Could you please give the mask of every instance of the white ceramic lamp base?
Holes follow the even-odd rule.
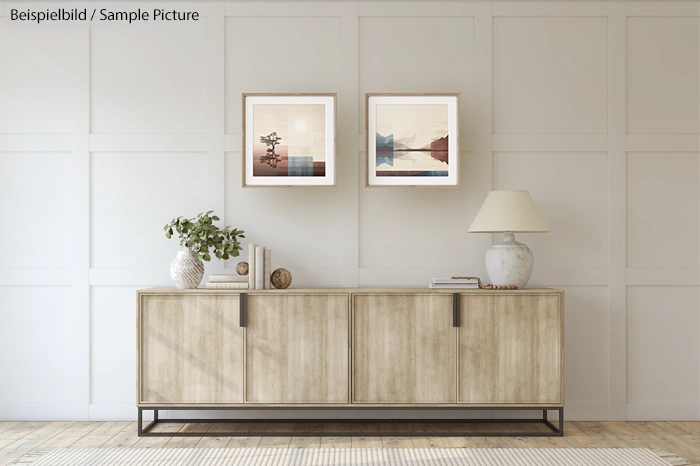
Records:
[[[515,285],[520,289],[524,288],[530,278],[533,269],[534,261],[534,256],[528,245],[515,241],[513,232],[506,232],[504,235],[504,241],[493,245],[486,253],[485,258],[485,264],[490,280],[493,285]]]

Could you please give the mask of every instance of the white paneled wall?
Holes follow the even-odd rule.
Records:
[[[0,23],[0,257],[0,419],[134,419],[135,374],[134,291],[141,287],[170,285],[168,266],[179,246],[162,235],[162,225],[175,216],[215,209],[225,223],[246,230],[247,240],[272,247],[274,266],[291,269],[295,286],[420,286],[436,275],[484,274],[483,254],[496,236],[465,233],[490,189],[529,189],[553,232],[521,236],[537,257],[531,285],[556,286],[566,290],[566,409],[570,420],[700,420],[700,1],[537,1],[533,0],[255,1],[174,2],[177,9],[197,8],[203,16],[201,22],[176,26],[95,25],[76,29],[13,25],[4,17]],[[243,189],[241,181],[241,94],[245,92],[338,92],[338,188]],[[461,186],[452,189],[364,188],[364,92],[460,92]],[[233,270],[237,261],[207,263],[207,273]],[[121,9],[151,7],[144,2],[119,2]]]

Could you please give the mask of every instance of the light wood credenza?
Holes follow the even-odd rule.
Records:
[[[553,289],[526,289],[517,291],[341,288],[240,291],[236,290],[183,290],[156,288],[137,291],[137,397],[139,435],[160,435],[153,428],[159,421],[158,410],[188,409],[331,409],[407,409],[428,408],[437,409],[542,410],[541,420],[552,430],[535,435],[563,435],[564,371],[564,291]],[[154,410],[154,421],[143,428],[142,410]],[[559,411],[558,428],[546,418],[549,410]],[[471,432],[429,432],[435,435],[475,435]],[[244,432],[245,436],[272,435],[266,432]],[[499,433],[503,435],[531,435],[527,432]],[[218,432],[211,435],[242,435]]]

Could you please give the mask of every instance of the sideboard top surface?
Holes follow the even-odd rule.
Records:
[[[215,289],[207,289],[203,288],[182,290],[174,288],[158,287],[138,290],[137,293],[141,295],[176,294],[226,294],[237,295],[242,293],[253,294],[307,294],[312,293],[373,294],[402,293],[451,294],[456,293],[463,294],[486,295],[495,294],[499,295],[538,294],[563,294],[563,290],[552,288],[527,288],[519,290],[497,290],[475,289],[430,289],[426,287],[420,288],[385,287],[341,288],[297,288],[262,290]]]

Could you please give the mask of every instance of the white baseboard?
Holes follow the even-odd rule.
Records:
[[[103,403],[89,404],[89,421],[136,421],[138,416],[138,410],[134,403],[113,404]],[[148,411],[144,411],[144,420],[152,420],[152,412]]]
[[[47,403],[43,404],[35,403],[2,403],[0,406],[0,420],[5,421],[87,421],[89,413],[89,405],[82,403]]]
[[[700,403],[686,402],[663,402],[659,403],[628,403],[626,406],[626,421],[700,421]]]
[[[581,402],[566,402],[564,415],[565,421],[608,421],[608,411],[609,407],[607,403]]]

